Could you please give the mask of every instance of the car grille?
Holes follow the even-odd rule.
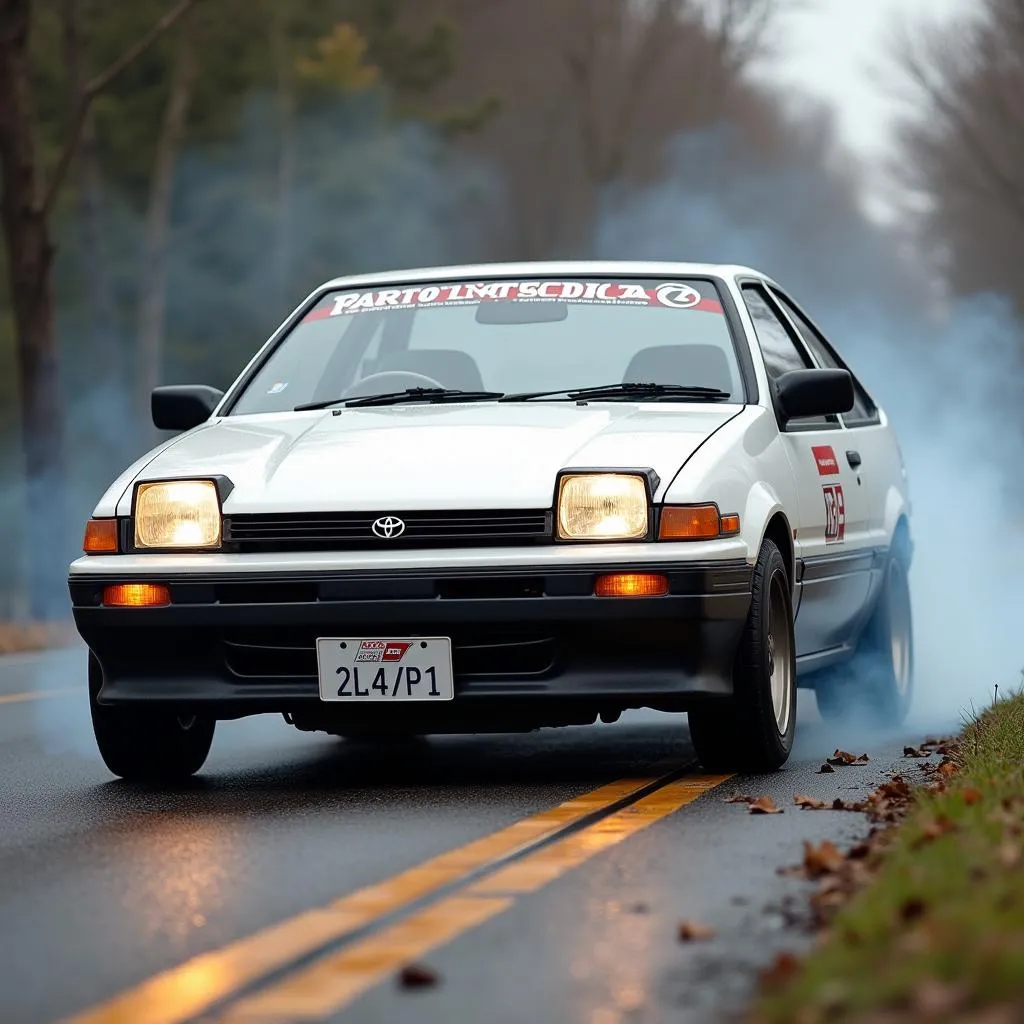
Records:
[[[366,513],[309,513],[236,515],[224,518],[224,543],[241,552],[273,552],[277,551],[378,549],[501,545],[525,545],[550,541],[552,533],[552,515],[546,510],[431,511]],[[405,528],[400,535],[387,538],[374,535],[373,524],[383,518],[400,519]]]

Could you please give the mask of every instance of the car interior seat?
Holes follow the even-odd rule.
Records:
[[[712,345],[681,345],[654,346],[642,349],[633,356],[623,377],[623,382],[640,383],[664,383],[715,388],[732,393],[733,385],[728,359],[722,349]]]
[[[466,390],[484,390],[483,380],[476,361],[467,353],[457,350],[435,349],[418,349],[386,354],[379,359],[374,368],[374,372],[402,371],[420,374],[432,378],[445,387]]]

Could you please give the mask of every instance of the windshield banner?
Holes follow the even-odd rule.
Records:
[[[335,294],[305,317],[307,321],[371,311],[462,305],[477,305],[484,302],[503,301],[557,301],[581,304],[627,305],[723,313],[722,306],[717,298],[705,298],[692,284],[669,282],[653,285],[635,282],[533,280],[532,281],[464,282]]]

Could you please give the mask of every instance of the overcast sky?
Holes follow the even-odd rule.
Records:
[[[831,102],[838,110],[843,138],[867,160],[879,157],[887,145],[893,108],[879,74],[887,42],[900,22],[912,26],[965,15],[976,5],[970,0],[805,0],[797,11],[788,15],[778,34],[777,55],[770,67],[771,78],[796,85]]]

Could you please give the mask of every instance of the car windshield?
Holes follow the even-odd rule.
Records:
[[[704,279],[585,278],[442,282],[358,290],[339,290],[324,294],[257,367],[232,405],[231,414],[266,413],[354,397],[432,387],[508,394],[602,387],[622,382],[671,384],[717,389],[740,403],[744,393],[731,334],[715,282]],[[678,401],[700,401],[699,396],[679,394]],[[649,400],[632,394],[629,400]]]

